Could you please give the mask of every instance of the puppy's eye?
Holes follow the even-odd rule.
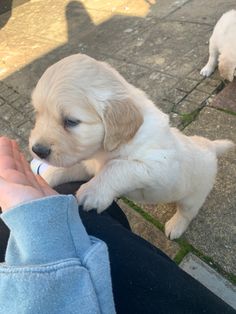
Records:
[[[69,118],[65,118],[64,121],[64,127],[67,128],[72,128],[78,125],[80,122],[79,120],[74,120]]]

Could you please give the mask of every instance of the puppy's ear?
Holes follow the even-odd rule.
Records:
[[[103,120],[105,128],[104,149],[107,151],[111,151],[117,148],[120,144],[128,142],[136,133],[143,122],[143,117],[138,109],[130,99],[126,99],[121,101],[110,101],[103,114]]]
[[[229,59],[221,55],[219,59],[219,71],[221,76],[225,79],[231,82],[233,81],[235,68],[236,68],[236,64]]]

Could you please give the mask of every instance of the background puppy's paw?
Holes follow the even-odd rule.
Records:
[[[213,72],[215,70],[210,67],[206,65],[207,66],[205,66],[201,69],[200,73],[202,76],[209,77]]]
[[[185,231],[187,228],[189,224],[189,221],[184,217],[177,212],[170,220],[166,222],[165,227],[165,233],[167,237],[171,240],[179,238]]]
[[[78,202],[79,205],[83,207],[83,210],[88,211],[92,209],[96,209],[98,213],[100,213],[106,209],[113,201],[113,197],[108,197],[108,193],[104,193],[99,190],[93,183],[89,181],[89,182],[82,185],[77,192],[76,195]]]

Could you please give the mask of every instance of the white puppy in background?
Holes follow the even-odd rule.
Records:
[[[214,71],[219,62],[219,71],[221,76],[225,79],[232,81],[234,77],[236,68],[236,10],[232,10],[224,13],[215,26],[213,33],[210,39],[209,46],[209,59],[207,63],[200,72],[200,74],[207,77],[211,75]]]
[[[73,180],[90,180],[81,186],[76,195],[79,203],[86,211],[95,208],[100,212],[106,209],[114,199],[123,195],[135,201],[144,203],[177,202],[177,212],[166,224],[165,232],[170,239],[178,238],[184,232],[191,221],[197,214],[213,186],[217,170],[217,157],[233,146],[233,142],[226,140],[219,140],[213,141],[197,136],[190,137],[186,136],[176,129],[169,126],[169,118],[153,104],[146,94],[127,82],[119,73],[106,63],[97,61],[85,55],[77,54],[65,58],[48,68],[39,81],[32,95],[32,100],[36,113],[36,122],[30,137],[30,148],[35,156],[40,158],[54,166],[46,172],[45,179],[53,186]]]

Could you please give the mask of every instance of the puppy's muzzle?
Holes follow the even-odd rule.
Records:
[[[36,144],[32,146],[32,150],[38,157],[42,159],[46,159],[50,154],[51,153],[51,149],[46,146],[40,144]]]

